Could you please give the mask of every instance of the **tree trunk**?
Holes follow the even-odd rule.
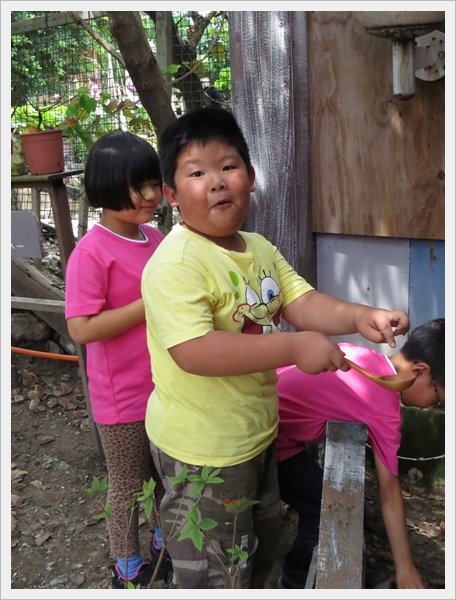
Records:
[[[130,11],[114,11],[108,13],[110,30],[118,45],[126,64],[127,69],[134,83],[141,102],[152,122],[159,137],[164,130],[176,117],[172,108],[170,96],[167,92],[162,75],[144,32],[138,13]]]

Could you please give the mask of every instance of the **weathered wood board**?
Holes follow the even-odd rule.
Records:
[[[322,501],[317,561],[316,588],[323,589],[357,589],[363,587],[363,526],[364,504],[365,462],[365,442],[367,438],[367,430],[365,425],[358,423],[350,423],[331,421],[327,423]]]
[[[392,94],[392,40],[369,35],[354,12],[336,11],[308,12],[310,118],[311,140],[310,176],[314,232],[352,235],[381,236],[423,239],[444,239],[445,229],[444,213],[445,147],[445,78],[429,82],[416,79],[416,95],[407,101],[396,100]]]

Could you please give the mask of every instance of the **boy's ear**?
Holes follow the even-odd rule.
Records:
[[[416,376],[425,375],[429,375],[431,371],[430,367],[427,363],[423,362],[419,362],[417,363],[413,363],[412,367],[412,371]]]
[[[250,165],[249,172],[250,188],[250,192],[254,192],[256,188],[255,188],[254,184],[255,180],[255,171],[253,167],[251,166]]]
[[[166,197],[172,208],[178,208],[178,203],[176,190],[169,186],[168,184],[164,183],[163,186],[163,193]]]

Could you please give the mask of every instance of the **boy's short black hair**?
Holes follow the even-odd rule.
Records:
[[[415,362],[424,362],[428,364],[431,370],[431,374],[437,384],[445,386],[445,318],[437,318],[417,327],[411,331],[407,340],[401,349],[401,352],[407,360]]]
[[[90,151],[86,162],[84,183],[87,198],[90,205],[95,208],[107,208],[115,211],[119,211],[134,207],[130,197],[130,189],[138,191],[144,182],[150,180],[155,180],[162,184],[161,174],[158,155],[150,143],[138,136],[129,132],[121,131],[115,131],[105,135],[95,142]]]
[[[176,172],[178,156],[185,148],[194,143],[204,144],[211,141],[218,140],[236,149],[245,163],[248,170],[251,166],[249,150],[243,134],[233,114],[229,111],[224,109],[211,107],[204,107],[189,112],[175,120],[163,133],[159,141],[159,154],[164,182],[174,189],[175,185],[174,177]]]

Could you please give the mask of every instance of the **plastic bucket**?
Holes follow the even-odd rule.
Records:
[[[64,171],[63,133],[61,129],[52,130],[33,133],[21,134],[21,140],[26,160],[31,174],[34,175],[58,173]]]

